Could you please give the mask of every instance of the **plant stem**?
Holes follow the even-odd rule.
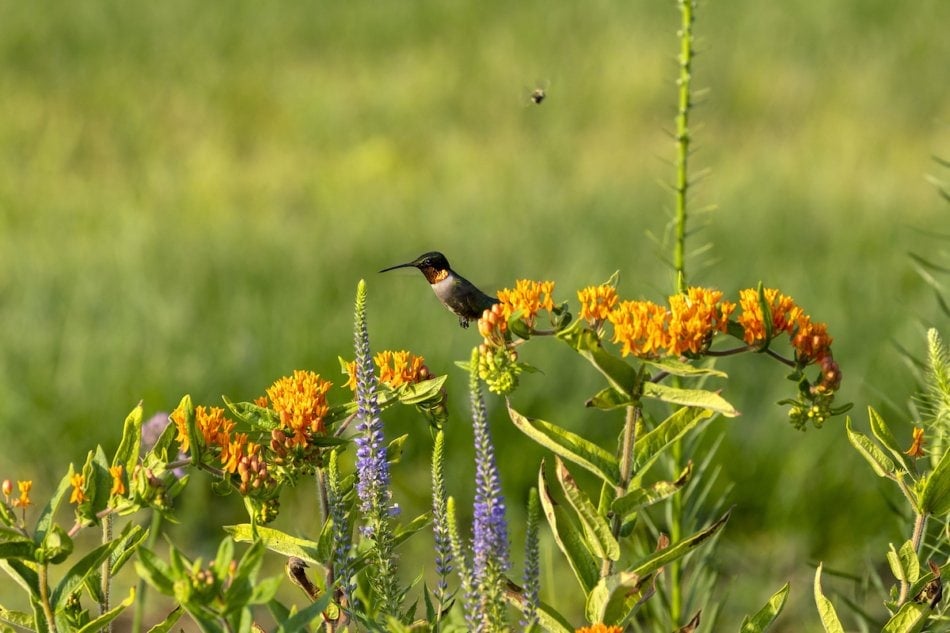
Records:
[[[681,22],[678,33],[680,48],[678,59],[679,66],[677,108],[675,127],[676,158],[675,211],[675,239],[673,257],[677,292],[685,293],[688,288],[685,257],[685,241],[687,233],[687,211],[689,183],[688,166],[690,142],[689,117],[692,104],[691,97],[692,62],[694,53],[693,46],[693,30],[695,0],[678,0]],[[681,586],[682,560],[678,559],[669,565],[669,611],[670,621],[675,627],[680,620],[683,609],[683,599]],[[674,544],[682,538],[683,524],[683,493],[674,495],[670,501],[670,538]],[[681,441],[677,440],[671,447],[671,459],[675,470],[681,465],[683,448]]]
[[[111,557],[106,557],[102,564],[101,571],[101,591],[102,597],[100,603],[100,615],[105,613],[109,610],[110,606],[111,572]],[[102,525],[102,544],[107,544],[112,541],[113,524],[114,516],[110,513],[103,518]],[[105,629],[106,633],[111,633],[112,629],[111,622],[106,625]]]
[[[919,554],[927,521],[927,514],[922,512],[916,514],[911,542],[915,553]],[[900,592],[897,603],[900,608],[907,600],[910,587],[910,581],[902,578]]]
[[[41,563],[38,569],[40,597],[40,601],[47,621],[47,626],[50,633],[57,633],[55,618],[49,600],[48,575],[48,563]]]
[[[675,238],[673,260],[678,291],[685,292],[687,287],[686,279],[685,248],[687,217],[687,195],[689,187],[688,166],[690,140],[689,127],[689,115],[691,107],[691,70],[693,55],[693,36],[692,32],[694,0],[678,0],[681,18],[681,25],[678,33],[680,41],[678,89],[678,100],[675,137],[676,153],[675,216]]]
[[[619,458],[620,480],[615,487],[615,497],[619,498],[628,492],[634,469],[634,448],[636,440],[636,429],[640,416],[641,409],[639,404],[627,405],[625,422],[621,444]],[[611,520],[611,531],[614,537],[619,537],[623,517],[615,513]],[[602,562],[600,575],[605,578],[613,572],[613,562],[605,558]]]

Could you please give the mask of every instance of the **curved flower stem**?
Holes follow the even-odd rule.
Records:
[[[57,631],[55,618],[49,601],[48,572],[48,563],[41,563],[38,568],[40,600],[44,614],[46,618],[48,631],[51,633],[56,633]]]
[[[106,557],[101,566],[101,586],[100,615],[105,614],[110,608],[110,604],[111,574],[112,570],[110,557]],[[102,524],[102,544],[107,544],[112,541],[113,531],[113,515],[111,512],[104,517]],[[111,622],[105,626],[106,633],[111,633],[113,629]]]
[[[615,496],[619,498],[628,492],[630,484],[634,471],[634,448],[636,440],[636,431],[641,412],[639,403],[626,407],[626,416],[619,457],[620,479],[615,486]],[[622,521],[622,517],[615,512],[611,520],[611,531],[614,537],[619,537]],[[600,575],[605,578],[613,572],[613,562],[605,558],[602,562]]]
[[[927,521],[927,514],[923,512],[915,514],[915,521],[911,541],[914,551],[919,554]],[[906,579],[902,579],[899,597],[897,602],[898,608],[904,604],[909,599],[910,582]]]
[[[339,426],[334,433],[334,437],[340,437],[353,420],[356,419],[357,414],[353,413],[343,420]]]
[[[705,353],[706,356],[715,357],[724,357],[749,352],[758,352],[763,353],[790,367],[796,367],[796,361],[784,357],[770,349],[761,350],[755,346],[745,345],[740,347],[734,348],[727,350],[707,350]]]

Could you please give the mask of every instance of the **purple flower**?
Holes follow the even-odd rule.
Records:
[[[479,596],[473,597],[479,605],[475,619],[481,629],[483,624],[498,625],[504,621],[505,604],[504,597],[505,573],[510,567],[506,510],[489,430],[485,405],[477,374],[476,350],[473,355],[470,383],[476,466],[476,486],[473,513],[473,536],[472,587]]]
[[[360,502],[360,509],[363,513],[370,514],[376,511],[386,515],[392,515],[395,508],[391,500],[389,465],[387,460],[386,447],[380,410],[377,400],[378,381],[374,371],[365,317],[357,320],[355,343],[356,361],[357,435],[355,439],[357,460],[356,465],[358,474],[357,491]],[[364,535],[372,538],[372,533],[371,526],[364,529]]]
[[[355,323],[355,353],[357,393],[357,428],[356,445],[357,493],[364,518],[361,534],[372,542],[371,564],[375,567],[369,574],[370,581],[381,602],[379,609],[382,614],[396,616],[399,610],[400,598],[397,576],[394,538],[391,522],[392,517],[399,509],[392,501],[389,467],[380,409],[377,399],[378,382],[373,366],[366,320],[366,293],[365,282],[360,280],[357,293]]]

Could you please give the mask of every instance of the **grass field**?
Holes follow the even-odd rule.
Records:
[[[123,416],[142,398],[148,413],[170,410],[186,392],[200,402],[254,398],[277,378],[301,367],[337,377],[337,356],[351,357],[352,303],[357,280],[368,279],[370,331],[374,348],[407,348],[424,355],[434,373],[448,373],[456,433],[450,435],[459,495],[467,496],[471,459],[462,374],[454,365],[477,340],[438,305],[418,274],[378,276],[375,271],[437,248],[465,275],[488,290],[512,285],[516,278],[552,279],[562,299],[620,269],[624,296],[660,300],[673,290],[667,249],[646,236],[663,234],[669,220],[676,41],[675,3],[410,3],[214,4],[172,0],[158,3],[0,3],[0,430],[0,478],[32,478],[38,500],[97,442],[114,450]],[[950,155],[950,95],[948,79],[950,4],[938,1],[738,2],[700,6],[695,84],[708,89],[694,115],[694,173],[708,169],[693,193],[696,232],[690,280],[734,292],[762,281],[792,295],[816,319],[828,322],[857,425],[865,425],[867,405],[879,407],[909,444],[912,380],[893,343],[923,351],[922,323],[945,328],[931,294],[913,271],[907,252],[935,253],[949,210],[924,175],[950,178],[931,158]],[[793,430],[775,402],[792,391],[780,367],[755,356],[722,362],[730,377],[723,393],[744,415],[721,422],[723,479],[733,482],[734,517],[720,545],[729,623],[791,578],[793,612],[811,614],[811,561],[861,574],[867,558],[880,562],[887,542],[906,538],[844,435],[842,419],[804,435]],[[616,431],[581,406],[598,383],[552,343],[533,346],[528,359],[546,372],[515,395],[518,408],[610,439]],[[429,440],[419,419],[395,416],[392,433],[413,433],[396,494],[408,508],[424,508]],[[521,505],[538,463],[495,404],[494,424],[511,505]],[[527,101],[532,87],[547,85],[548,98],[539,107]],[[283,524],[288,531],[312,529],[304,514]],[[201,532],[189,518],[185,504],[180,531]],[[237,500],[225,499],[222,514],[241,512]]]

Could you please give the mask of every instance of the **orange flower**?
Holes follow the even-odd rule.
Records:
[[[351,389],[355,393],[357,388],[356,365],[356,360],[345,362],[345,373],[348,377],[347,381],[343,386]]]
[[[809,363],[823,358],[829,354],[832,339],[827,333],[827,326],[823,323],[813,323],[807,315],[802,314],[798,320],[796,331],[792,338],[792,345],[796,350],[800,359]]]
[[[28,508],[32,503],[29,496],[32,486],[32,480],[17,481],[18,489],[20,494],[18,499],[16,499],[11,503],[15,507]]]
[[[736,306],[731,302],[722,302],[722,291],[694,287],[688,289],[687,293],[674,295],[669,298],[670,308],[670,317],[668,332],[670,337],[668,351],[672,355],[679,355],[688,352],[699,354],[707,348],[715,331],[726,331],[729,315]]]
[[[598,286],[590,286],[577,292],[581,304],[580,317],[591,323],[600,323],[607,319],[610,313],[615,307],[618,301],[616,289],[611,284],[602,284]]]
[[[308,436],[313,433],[321,433],[325,432],[324,419],[329,410],[325,396],[332,385],[331,381],[322,380],[318,374],[309,371],[295,370],[292,376],[279,379],[266,391],[275,411],[278,415],[282,426],[292,431],[294,436],[294,443],[303,446],[308,445]]]
[[[658,357],[664,349],[669,346],[669,336],[666,329],[668,313],[663,307],[648,301],[624,301],[607,316],[614,327],[613,342],[622,344],[621,356],[632,355],[642,357]]]
[[[177,430],[176,441],[178,442],[181,452],[185,453],[189,452],[190,446],[190,439],[187,430],[187,422],[184,410],[179,407],[174,410],[169,416],[176,426]]]
[[[504,309],[502,304],[496,302],[491,308],[484,311],[482,316],[477,323],[478,330],[483,339],[485,345],[499,348],[506,346],[506,334],[508,327],[508,322],[504,315]]]
[[[757,289],[752,288],[740,290],[740,303],[742,311],[737,320],[744,330],[744,341],[750,345],[765,342],[765,330],[764,317],[759,301],[759,294]],[[803,315],[802,309],[796,305],[793,299],[780,293],[775,288],[764,288],[763,293],[771,312],[773,336],[783,332],[791,334]]]
[[[265,408],[269,408],[269,402],[267,396],[260,396],[254,400],[254,404],[260,407]]]
[[[74,473],[70,478],[70,482],[73,488],[70,499],[70,503],[80,504],[86,501],[87,498],[83,489],[85,484],[85,477],[80,473]]]
[[[517,280],[514,289],[502,289],[497,294],[498,298],[501,303],[503,316],[506,321],[516,312],[521,311],[522,317],[528,325],[533,325],[535,317],[541,309],[552,310],[554,306],[552,297],[554,282],[548,281]]]
[[[380,382],[396,389],[405,384],[413,384],[429,378],[430,374],[424,363],[424,358],[413,354],[408,351],[403,350],[399,351],[384,351],[377,354],[373,360],[380,369]]]
[[[243,433],[236,433],[233,439],[221,445],[221,451],[220,458],[223,470],[229,473],[236,473],[238,464],[244,455],[249,444],[247,434]]]
[[[602,623],[598,623],[588,627],[584,627],[576,629],[575,633],[622,633],[622,627],[616,626],[609,626]]]
[[[912,434],[912,443],[909,449],[904,453],[907,455],[916,458],[923,457],[925,453],[923,446],[925,442],[924,437],[924,429],[920,427],[914,427]]]
[[[195,407],[196,426],[206,445],[225,446],[229,441],[231,432],[235,426],[234,422],[226,417],[224,409],[220,407],[210,407],[199,406]]]
[[[123,495],[126,493],[126,489],[123,477],[124,466],[120,464],[115,466],[114,466],[109,469],[113,479],[113,484],[110,492],[110,496]]]

